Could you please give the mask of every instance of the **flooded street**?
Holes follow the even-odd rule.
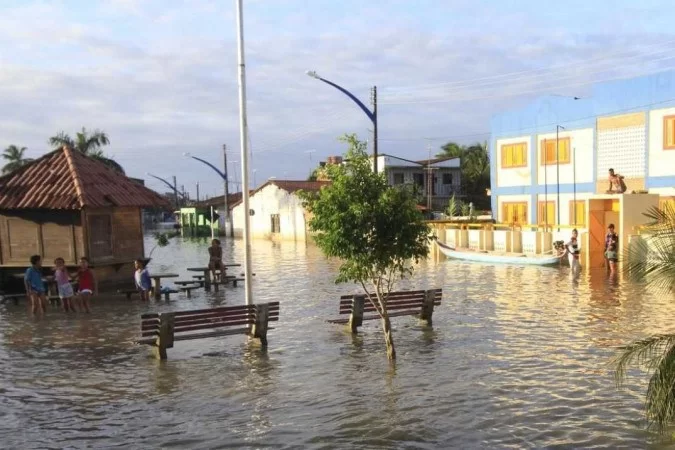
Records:
[[[149,305],[121,298],[93,300],[93,314],[66,315],[51,308],[44,319],[28,318],[25,306],[0,305],[0,448],[41,448],[353,448],[668,448],[657,436],[644,430],[642,409],[647,378],[636,370],[623,390],[617,391],[609,362],[618,345],[638,336],[672,330],[673,301],[644,293],[641,287],[622,282],[610,284],[603,273],[583,274],[580,280],[571,280],[567,269],[497,266],[448,261],[423,263],[404,288],[443,288],[443,304],[434,312],[434,329],[423,329],[413,317],[393,319],[398,358],[395,369],[388,364],[378,320],[367,322],[358,337],[324,321],[337,315],[339,294],[357,292],[354,286],[333,284],[336,263],[325,260],[316,246],[253,240],[254,294],[256,301],[281,301],[280,320],[268,334],[269,350],[263,354],[258,343],[241,336],[177,342],[164,364],[152,359],[149,347],[134,345],[142,312],[243,304],[243,284],[216,292],[194,291],[192,300],[176,294],[170,303],[151,301]],[[189,280],[186,268],[207,263],[206,241],[185,240],[155,250],[150,268],[153,273],[174,272]],[[242,241],[224,242],[225,262],[244,262]]]

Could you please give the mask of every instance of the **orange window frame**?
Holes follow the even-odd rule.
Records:
[[[557,140],[553,139],[542,139],[540,143],[540,165],[565,164],[569,164],[571,161],[571,141],[570,137],[564,137]],[[558,163],[556,159],[556,141],[558,145],[558,151],[560,159]],[[547,158],[549,154],[553,156],[551,158]]]
[[[575,213],[575,201],[570,200],[569,205],[569,209],[570,225],[585,227],[586,225],[585,204],[585,200],[576,200],[576,216]],[[582,220],[578,221],[580,214]]]
[[[675,115],[670,115],[663,118],[663,146],[664,150],[675,150]]]
[[[553,199],[548,201],[539,201],[538,204],[537,217],[537,221],[539,225],[543,224],[548,223],[548,225],[554,225],[556,222],[556,203]],[[548,211],[546,211],[546,218],[544,213],[546,205],[548,206]]]
[[[502,202],[502,215],[504,223],[513,224],[527,224],[528,202]],[[509,214],[509,210],[513,211]]]
[[[503,144],[500,146],[501,156],[501,168],[505,169],[527,167],[528,164],[527,159],[528,147],[527,142],[516,142],[518,143]],[[518,159],[523,161],[520,163],[513,162]],[[506,156],[511,153],[510,158]],[[517,155],[521,157],[516,158]],[[511,162],[507,161],[511,159]],[[522,153],[518,155],[521,151]]]

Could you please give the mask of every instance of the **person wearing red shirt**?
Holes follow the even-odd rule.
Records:
[[[80,310],[83,310],[88,313],[90,312],[89,299],[96,291],[96,281],[93,273],[88,265],[90,261],[85,257],[80,258],[80,266],[78,270],[78,280],[79,286],[78,291],[80,303]]]

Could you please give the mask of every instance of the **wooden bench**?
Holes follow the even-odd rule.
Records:
[[[434,306],[440,306],[442,297],[442,289],[407,291],[390,292],[387,301],[387,309],[389,317],[415,315],[431,326]],[[349,315],[349,318],[328,320],[329,323],[348,324],[354,334],[364,320],[371,320],[380,319],[380,315],[365,294],[353,294],[340,296],[339,315]],[[368,315],[364,313],[375,313]]]
[[[140,294],[139,293],[138,289],[121,289],[116,292],[119,294],[123,294],[126,296],[127,300],[130,300],[132,295],[136,294]]]
[[[197,285],[191,285],[193,286],[188,285],[184,285],[179,287],[179,290],[185,293],[187,298],[191,298],[191,292],[192,290],[201,288],[201,286]]]
[[[196,285],[203,286],[204,281],[198,280],[187,280],[183,281],[176,281],[172,282],[176,285],[181,286],[189,286]]]
[[[166,349],[173,347],[174,341],[199,339],[238,334],[247,334],[260,339],[262,346],[267,347],[267,341],[268,321],[278,321],[279,313],[279,302],[273,302],[250,305],[220,307],[207,309],[180,311],[164,313],[147,313],[141,315],[141,338],[137,342],[154,346],[155,356],[159,359],[167,359]]]
[[[15,304],[13,305],[17,305],[19,304],[19,300],[23,298],[27,298],[25,293],[20,293],[18,294],[3,294],[0,299],[0,304],[3,304],[10,300]]]

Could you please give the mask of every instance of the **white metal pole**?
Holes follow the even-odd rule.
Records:
[[[237,18],[238,66],[239,101],[240,117],[240,135],[242,170],[242,198],[244,222],[244,232],[243,234],[245,246],[245,302],[247,306],[253,304],[252,295],[252,275],[251,256],[249,202],[248,144],[247,116],[246,111],[246,88],[244,43],[243,22],[243,9],[242,0],[236,0]]]
[[[210,220],[211,236],[212,241],[215,238],[214,233],[213,223],[214,217],[214,210],[213,206],[210,206]]]

